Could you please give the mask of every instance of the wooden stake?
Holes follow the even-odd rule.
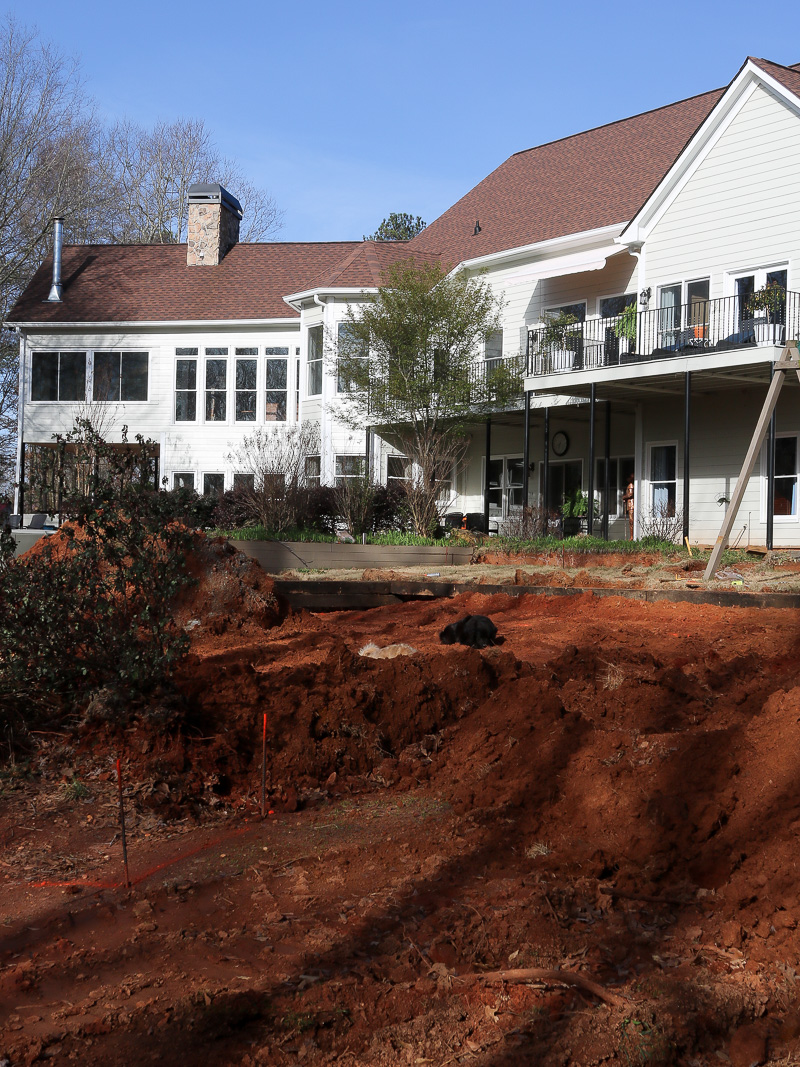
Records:
[[[684,539],[690,558],[693,558],[693,555],[688,536],[687,535]]]
[[[118,784],[121,836],[125,881],[126,888],[130,888],[131,884],[129,874],[127,853],[126,832],[123,793],[120,758],[117,758],[116,765]]]
[[[263,718],[262,751],[261,797],[261,815],[262,819],[266,817],[266,765],[267,749],[266,745],[267,725],[267,713],[264,711]]]

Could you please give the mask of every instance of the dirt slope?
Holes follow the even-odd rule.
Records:
[[[618,598],[486,597],[477,592],[449,602],[423,603],[238,626],[233,608],[221,634],[205,623],[193,628],[193,651],[178,680],[185,703],[184,723],[168,730],[95,731],[79,739],[43,739],[38,779],[5,781],[1,822],[4,927],[0,928],[0,1051],[13,1064],[34,1062],[232,1064],[335,1063],[372,1064],[693,1064],[797,1062],[800,1015],[795,986],[800,957],[796,848],[800,814],[800,633],[795,612],[638,603]],[[437,642],[440,628],[463,613],[489,613],[506,641],[482,652]],[[126,766],[133,890],[101,887],[120,878],[112,757],[120,752]],[[473,979],[501,968],[559,970],[600,985],[601,997],[574,985]],[[263,713],[267,713],[269,819],[258,819]],[[358,654],[367,643],[412,645],[414,654],[378,661]],[[89,793],[76,797],[73,772]]]

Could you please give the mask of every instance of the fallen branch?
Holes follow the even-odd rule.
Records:
[[[613,1007],[623,1007],[626,1003],[625,999],[609,991],[604,987],[579,973],[575,972],[537,968],[519,968],[487,972],[475,972],[463,975],[452,975],[453,982],[496,981],[516,982],[535,981],[550,985],[557,984],[574,986],[592,994]]]

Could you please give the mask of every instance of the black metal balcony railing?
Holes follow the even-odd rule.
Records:
[[[678,355],[700,355],[704,353],[765,344],[782,345],[787,338],[797,338],[800,333],[800,294],[789,292],[769,310],[754,310],[745,299],[736,296],[668,308],[653,309],[636,313],[635,319],[621,315],[604,319],[591,319],[561,327],[551,324],[529,330],[528,373],[537,376],[619,366],[668,358]]]

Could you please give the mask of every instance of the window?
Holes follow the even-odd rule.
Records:
[[[258,348],[236,348],[235,389],[235,421],[240,422],[251,422],[256,420],[256,400],[257,358],[241,358],[258,356]]]
[[[495,370],[500,364],[503,354],[503,330],[492,332],[486,339],[484,349],[484,355],[487,371]]]
[[[233,474],[233,489],[249,491],[252,494],[255,490],[255,474],[242,472]]]
[[[224,474],[220,473],[208,473],[203,475],[203,494],[206,496],[212,496],[221,497],[224,492]]]
[[[227,348],[206,348],[205,417],[207,422],[224,422],[227,418],[227,358],[207,358],[210,357],[227,356]]]
[[[506,516],[511,508],[521,507],[523,490],[523,461],[521,457],[496,457],[489,460],[489,497],[490,511]]]
[[[449,501],[453,495],[454,477],[454,468],[448,462],[444,461],[439,463],[434,471],[434,475],[438,483],[437,500]]]
[[[798,515],[798,440],[796,435],[780,436],[775,439],[775,457],[773,511],[775,517],[789,517]]]
[[[86,401],[86,356],[84,352],[34,352],[32,358],[31,401]]]
[[[547,318],[555,318],[562,315],[567,316],[571,316],[579,322],[585,321],[586,315],[586,302],[579,302],[572,304],[547,308],[545,314]]]
[[[182,472],[180,473],[173,473],[173,490],[185,489],[194,490],[195,486],[195,477],[193,472]]]
[[[571,498],[578,492],[582,492],[582,460],[577,460],[559,462],[550,461],[549,466],[547,510],[561,514],[562,505],[567,498]],[[540,464],[540,479],[543,484],[544,472],[544,464]]]
[[[175,416],[176,422],[192,422],[196,420],[197,414],[197,358],[178,358],[176,362],[176,371]],[[198,348],[179,348],[175,351],[178,357],[192,356],[196,357],[198,353]]]
[[[125,402],[146,401],[148,394],[148,354],[144,352],[95,352],[94,357],[93,390],[93,401]]]
[[[634,461],[633,457],[610,458],[609,467],[609,518],[620,517],[624,515],[624,508],[622,498],[629,476],[634,473]],[[596,463],[595,488],[595,497],[601,516],[604,512],[605,506],[604,498],[605,490],[605,458],[599,458]]]
[[[306,482],[309,486],[316,487],[320,486],[321,476],[321,456],[307,456],[305,460],[305,476]]]
[[[410,476],[410,462],[403,455],[389,455],[387,458],[387,482],[398,481],[406,482]]]
[[[600,300],[600,318],[612,318],[623,313],[625,308],[636,303],[636,294],[626,294],[603,298]]]
[[[362,343],[354,336],[351,325],[347,322],[338,324],[337,343],[337,351],[348,359],[357,358],[365,358],[367,354]],[[347,375],[342,369],[337,369],[337,392],[342,393],[353,392],[357,390],[357,384],[351,375]]]
[[[651,445],[650,450],[650,504],[652,515],[660,517],[672,517],[676,514],[677,466],[677,446],[673,444]]]
[[[665,349],[683,348],[687,346],[696,346],[703,347],[707,338],[710,285],[709,278],[683,283],[677,283],[659,288],[659,312],[658,316],[659,346]]]
[[[339,455],[335,457],[335,485],[340,486],[344,480],[358,478],[362,477],[364,472],[364,456],[358,455]]]
[[[266,362],[266,402],[265,417],[266,421],[286,421],[287,417],[288,369],[288,358],[268,358]]]
[[[323,346],[323,327],[319,325],[308,329],[308,352],[307,356],[308,368],[308,374],[307,391],[309,396],[322,394],[322,368]]]

